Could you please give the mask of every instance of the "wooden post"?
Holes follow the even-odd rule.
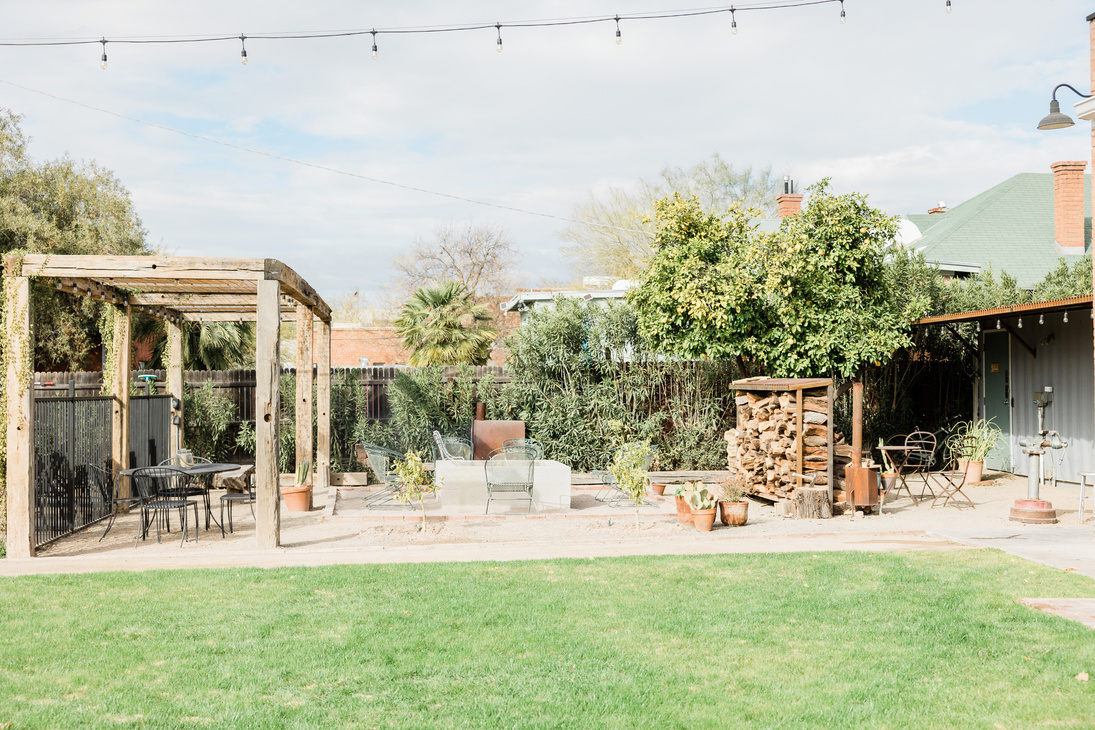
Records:
[[[804,429],[804,392],[801,388],[796,391],[797,402],[796,411],[796,458],[797,488],[803,488],[803,463],[804,441],[805,436]]]
[[[131,363],[131,307],[127,305],[115,308],[114,330],[113,334],[114,366],[111,388],[113,399],[112,440],[112,458],[114,475],[128,468],[129,454],[129,419]],[[119,480],[118,497],[125,498],[130,496],[130,479]]]
[[[316,467],[313,452],[313,316],[308,306],[298,304],[296,308],[297,313],[296,326],[297,347],[296,366],[295,450],[297,468],[305,462],[312,462],[312,467]],[[314,488],[315,480],[311,475],[308,481]]]
[[[827,409],[827,422],[828,434],[827,455],[828,459],[827,468],[827,482],[828,498],[831,505],[833,503],[834,495],[834,481],[835,477],[834,468],[835,445],[836,431],[833,417],[835,394],[835,389],[832,382],[826,387]]]
[[[34,515],[33,393],[33,338],[29,280],[25,276],[7,277],[6,346],[8,355],[6,373],[7,412],[6,417],[7,460],[6,477],[7,499],[7,555],[11,558],[29,558],[35,556]]]
[[[330,448],[331,444],[330,419],[331,375],[330,363],[331,355],[331,323],[320,320],[318,328],[318,334],[316,338],[317,381],[316,396],[317,421],[315,474],[314,489],[327,490],[330,485]]]
[[[179,420],[178,426],[172,424],[170,431],[175,438],[171,439],[170,449],[170,456],[175,457],[183,442],[185,412],[183,407],[184,383],[183,353],[182,340],[182,329],[180,324],[168,321],[167,325],[168,339],[168,393],[178,401],[179,405],[175,413]]]
[[[280,283],[276,280],[262,280],[257,283],[256,368],[256,536],[259,549],[271,549],[280,546],[280,503],[278,455],[279,399]]]

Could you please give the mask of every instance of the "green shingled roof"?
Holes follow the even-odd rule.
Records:
[[[910,246],[922,251],[928,261],[972,263],[995,272],[1005,271],[1015,277],[1021,287],[1031,288],[1056,266],[1061,257],[1073,262],[1079,255],[1062,256],[1054,241],[1054,189],[1052,173],[1021,173],[942,214],[908,216],[924,234]],[[1085,253],[1091,251],[1091,178],[1085,177],[1085,222],[1086,238]],[[930,218],[930,227],[920,226],[923,218]]]

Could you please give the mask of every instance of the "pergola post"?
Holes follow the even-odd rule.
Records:
[[[180,324],[169,320],[167,324],[168,343],[168,364],[167,381],[168,393],[180,404],[174,413],[178,420],[178,424],[172,423],[171,430],[174,437],[170,444],[170,457],[176,457],[178,449],[183,445],[184,409],[184,378],[182,336],[182,328]]]
[[[257,282],[256,367],[256,532],[258,548],[271,549],[280,546],[280,504],[278,456],[279,400],[280,283],[276,280],[261,280]]]
[[[29,558],[35,555],[34,516],[33,393],[33,338],[29,279],[21,276],[7,277],[6,343],[7,355],[6,380],[7,408],[7,462],[6,477],[7,499],[7,553],[9,558]]]
[[[127,304],[122,307],[116,307],[115,312],[112,348],[114,352],[114,370],[112,375],[111,390],[113,397],[112,437],[112,460],[115,477],[120,471],[128,469],[129,451],[129,422],[131,359],[131,307]],[[130,480],[119,480],[118,496],[122,498],[130,497]]]
[[[317,367],[316,376],[317,381],[316,394],[317,427],[316,442],[316,463],[314,489],[328,490],[330,483],[330,413],[331,379],[330,363],[331,355],[331,323],[320,319],[315,343]]]
[[[313,316],[310,308],[302,304],[296,304],[296,336],[297,340],[296,361],[295,456],[298,469],[304,462],[311,462],[315,466],[313,454]],[[315,481],[310,475],[308,482],[314,485]],[[313,506],[309,502],[309,510]]]

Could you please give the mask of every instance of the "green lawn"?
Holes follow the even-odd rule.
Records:
[[[1095,631],[1018,605],[1017,597],[1095,597],[1095,581],[985,550],[923,553],[744,555],[431,565],[349,566],[310,569],[185,571],[0,579],[0,727],[30,728],[93,727],[655,727],[1092,727],[1095,723],[1095,683],[1075,680],[1081,670],[1095,675]]]

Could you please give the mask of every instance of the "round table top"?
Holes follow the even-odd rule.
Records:
[[[222,473],[238,469],[246,465],[224,463],[197,463],[191,466],[186,467],[175,465],[162,465],[162,466],[180,470],[190,475],[202,475]],[[140,468],[132,468],[118,472],[122,476],[130,476]]]

